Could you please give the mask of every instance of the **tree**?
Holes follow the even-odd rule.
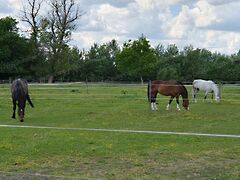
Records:
[[[200,66],[200,49],[194,49],[193,46],[188,46],[184,48],[183,55],[183,60],[181,69],[182,69],[181,73],[182,77],[186,80],[191,81],[197,78],[199,78],[200,71],[202,70]]]
[[[213,56],[213,60],[210,65],[209,73],[208,73],[210,77],[214,80],[232,80],[228,77],[231,77],[235,75],[231,75],[231,61],[228,56],[222,55],[218,53],[214,53]]]
[[[69,71],[72,66],[71,64],[68,64],[69,60],[66,53],[70,52],[69,51],[68,43],[70,40],[72,31],[76,29],[76,21],[81,17],[81,13],[79,9],[79,5],[73,0],[51,0],[49,4],[51,8],[46,17],[39,15],[43,0],[27,0],[28,4],[24,7],[22,20],[26,22],[30,25],[32,30],[31,34],[31,38],[34,42],[38,50],[39,54],[44,55],[44,57],[36,59],[42,59],[40,65],[45,66],[45,71],[48,75],[48,80],[50,83],[53,82],[55,76],[62,75]]]
[[[113,39],[113,40],[108,43],[107,43],[100,45],[96,44],[96,43],[92,46],[91,47],[89,51],[83,53],[85,57],[81,59],[81,65],[79,66],[79,70],[78,70],[82,80],[91,81],[93,81],[114,80],[115,79],[117,75],[116,60],[116,55],[120,50],[116,40]]]
[[[240,51],[239,49],[238,53],[231,56],[231,73],[232,75],[231,80],[234,81],[240,81]]]
[[[23,8],[21,20],[29,24],[31,28],[31,38],[34,42],[34,44],[36,47],[37,48],[39,44],[38,43],[39,31],[41,19],[40,12],[40,10],[42,6],[43,0],[27,0],[27,6],[26,4]]]
[[[5,78],[10,76],[14,76],[28,74],[28,65],[29,57],[32,55],[30,51],[30,44],[28,40],[25,38],[19,36],[17,26],[18,22],[14,18],[10,17],[8,17],[0,19],[0,73],[2,78]]]
[[[34,76],[40,78],[43,74],[43,69],[44,61],[46,58],[44,53],[44,49],[41,46],[39,41],[40,37],[40,28],[42,17],[40,13],[40,11],[43,5],[43,0],[27,0],[25,5],[23,7],[21,19],[22,21],[27,23],[31,28],[30,35],[30,39],[32,54],[33,54],[29,60],[28,65],[29,63],[29,71],[31,71],[32,76]]]
[[[116,64],[116,55],[119,51],[119,48],[116,40],[113,40],[108,43],[106,43],[100,46],[98,50],[98,56],[96,60],[97,60],[99,65],[97,68],[97,73],[100,79],[98,80],[113,80],[116,75],[117,71],[115,64]]]
[[[163,46],[158,45],[156,49],[157,55],[158,55],[157,68],[158,66],[157,73],[157,79],[166,80],[176,79],[180,79],[180,69],[182,57],[180,55],[178,47],[174,44],[169,44],[165,51]]]
[[[70,40],[71,34],[73,30],[75,30],[76,26],[75,22],[82,16],[80,12],[79,7],[74,0],[51,0],[50,4],[52,9],[49,14],[49,17],[45,19],[46,26],[43,29],[43,34],[44,38],[42,39],[42,43],[44,44],[48,51],[49,56],[48,57],[49,73],[49,83],[53,82],[54,77],[61,74],[65,72],[64,70],[66,67],[69,71],[70,66],[68,66],[67,59],[62,57],[66,57],[65,52],[66,52],[67,44]],[[46,35],[49,38],[45,38]]]
[[[122,51],[117,55],[117,64],[116,64],[118,68],[121,72],[126,74],[130,76],[130,77],[139,78],[141,79],[141,82],[143,82],[143,78],[149,78],[149,72],[153,71],[154,67],[155,67],[157,58],[155,52],[155,51],[150,45],[149,41],[143,36],[141,36],[138,40],[132,41],[131,41],[124,43]]]

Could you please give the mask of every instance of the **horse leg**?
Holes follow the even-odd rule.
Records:
[[[170,105],[174,98],[172,95],[171,97],[168,104],[166,108],[166,110],[169,110],[170,109]]]
[[[16,119],[16,100],[12,100],[13,106],[13,111],[12,118],[15,119]]]
[[[23,104],[21,108],[20,109],[20,122],[24,122],[25,109],[26,105],[26,99],[24,99],[23,102]],[[33,107],[33,106],[32,105],[32,107]]]
[[[156,102],[151,102],[151,110],[153,111],[158,110],[157,105],[156,107]]]
[[[155,110],[159,110],[158,109],[155,101],[153,104]]]
[[[196,103],[197,102],[196,97],[196,93],[197,95],[198,89],[194,87],[193,87],[192,91],[193,97],[193,101]]]
[[[151,110],[153,111],[158,110],[157,106],[156,105],[156,95],[152,95],[151,93]]]
[[[155,97],[154,106],[155,110],[158,110],[156,103],[156,95]]]
[[[209,91],[206,91],[205,94],[204,99],[204,103],[207,98],[208,92]]]
[[[181,111],[179,104],[179,97],[178,96],[176,97],[177,109],[179,111]]]

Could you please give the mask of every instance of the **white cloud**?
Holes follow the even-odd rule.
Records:
[[[18,10],[20,10],[22,6],[22,2],[18,0],[8,0],[9,4],[13,7]]]
[[[138,6],[143,9],[147,10],[151,9],[155,9],[157,7],[166,7],[171,5],[182,4],[187,4],[197,0],[135,0]]]
[[[216,14],[216,8],[208,3],[208,2],[203,0],[198,2],[197,2],[191,10],[187,5],[182,5],[182,9],[180,13],[175,17],[170,20],[168,24],[168,31],[170,36],[176,38],[185,38],[189,36],[189,32],[191,35],[191,32],[195,32],[197,28],[201,28],[210,26],[214,23],[219,22],[222,20],[218,18]]]
[[[101,17],[102,17],[102,23],[104,23],[106,32],[113,33],[120,33],[118,34],[127,33],[128,31],[127,25],[125,20],[131,17],[131,12],[125,8],[117,8],[112,6],[108,4],[102,4],[104,5],[100,5],[98,9],[96,10],[96,14]]]
[[[167,25],[167,29],[165,29],[165,32],[168,33],[169,36],[175,38],[186,38],[189,34],[189,32],[193,29],[195,25],[194,24],[194,19],[188,6],[183,5],[185,6],[182,6],[182,10],[179,15],[173,18],[169,22]]]
[[[129,39],[135,39],[144,34],[150,41],[154,45],[161,43],[165,45],[172,43],[176,43],[179,48],[192,44],[194,47],[205,48],[215,51],[215,50],[229,54],[238,51],[240,42],[240,25],[238,21],[240,5],[240,0],[82,0],[78,1],[81,8],[85,13],[78,22],[78,30],[73,35],[71,44],[79,45],[77,47],[87,49],[95,42],[101,44],[109,41],[114,38],[121,44]],[[22,4],[20,0],[0,0],[0,17],[11,15],[18,19],[16,15],[19,15]],[[26,24],[20,23],[22,29]],[[45,5],[42,11],[46,11]],[[22,0],[25,4],[27,2]]]
[[[211,4],[216,5],[229,4],[233,2],[237,2],[240,0],[206,0]]]
[[[216,14],[216,8],[212,5],[211,5],[206,1],[202,1],[204,0],[197,2],[195,6],[191,11],[191,14],[189,14],[195,18],[195,25],[198,27],[203,27],[211,25],[213,23],[221,21],[219,20]]]
[[[74,32],[72,36],[73,40],[70,44],[73,46],[78,46],[79,48],[79,44],[81,44],[81,48],[88,49],[95,43],[99,44],[103,44],[104,43],[109,42],[113,39],[117,40],[118,42],[118,43],[122,44],[124,42],[123,39],[125,39],[121,36],[113,34],[107,34],[107,36],[105,32],[104,32],[84,31],[76,33],[75,34]]]

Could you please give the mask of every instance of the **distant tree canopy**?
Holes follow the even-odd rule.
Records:
[[[117,67],[123,75],[124,74],[135,79],[138,77],[143,83],[143,78],[150,78],[153,72],[157,61],[157,57],[155,53],[148,40],[143,36],[137,40],[124,43],[122,51],[119,52],[116,57],[117,59]]]
[[[15,19],[11,17],[8,17],[0,19],[0,74],[1,78],[7,78],[10,76],[15,76],[19,74],[26,75],[28,74],[28,65],[29,59],[31,55],[31,49],[30,47],[31,45],[28,39],[20,36],[18,33],[17,23],[16,19]]]
[[[48,82],[53,82],[56,76],[64,76],[70,71],[76,69],[72,64],[73,62],[69,58],[68,54],[72,54],[72,51],[68,44],[67,44],[70,40],[72,32],[76,27],[76,22],[81,16],[80,10],[78,5],[75,0],[50,0],[46,5],[50,6],[47,15],[41,15],[40,10],[44,2],[41,0],[27,0],[27,4],[23,8],[22,21],[27,22],[31,29],[31,39],[35,46],[33,50],[37,56],[36,55],[35,61],[41,68],[35,71],[39,71],[38,76],[45,74],[48,78]]]
[[[191,81],[198,78],[209,79],[217,81],[240,81],[240,51],[231,55],[226,55],[218,53],[214,53],[206,49],[195,48],[190,45],[181,50],[174,44],[171,44],[166,47],[160,44],[153,48],[145,36],[141,36],[135,40],[130,40],[126,42],[120,47],[115,39],[107,43],[101,44],[93,44],[89,50],[80,50],[76,47],[70,47],[67,42],[70,40],[70,32],[75,26],[68,26],[68,30],[59,31],[51,30],[53,20],[46,19],[36,24],[36,30],[28,37],[21,36],[17,27],[18,22],[11,17],[0,18],[0,79],[5,79],[19,77],[27,78],[28,80],[39,81],[43,80],[48,81],[50,76],[54,76],[55,80],[69,81],[146,81],[156,79],[160,79],[164,80],[175,79],[183,81]],[[57,0],[53,0],[52,3],[57,2]]]

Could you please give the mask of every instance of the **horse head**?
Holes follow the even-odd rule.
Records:
[[[189,103],[188,96],[188,92],[186,88],[182,83],[181,86],[182,87],[181,90],[182,90],[181,94],[183,99],[183,103],[182,105],[188,112],[189,110]]]
[[[187,99],[183,99],[183,104],[182,104],[184,108],[188,111],[189,111],[189,100]]]
[[[215,99],[215,100],[218,104],[220,101],[220,97],[218,95]]]
[[[25,121],[24,120],[24,116],[25,112],[24,108],[20,108],[19,106],[18,110],[18,114],[21,122]]]

